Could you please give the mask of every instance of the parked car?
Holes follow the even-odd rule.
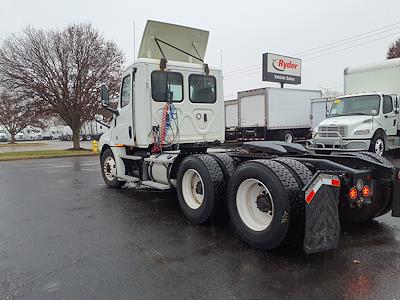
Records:
[[[7,134],[7,133],[4,129],[0,129],[0,142],[7,142],[9,140]]]
[[[39,128],[35,128],[29,126],[25,128],[20,132],[15,135],[15,140],[18,141],[32,141],[43,140],[43,130]]]

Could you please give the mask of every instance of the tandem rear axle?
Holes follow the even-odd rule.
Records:
[[[257,248],[272,249],[284,244],[302,244],[304,251],[310,253],[325,251],[336,248],[339,240],[341,222],[364,222],[392,210],[392,216],[400,216],[400,170],[394,167],[388,160],[371,153],[342,153],[338,155],[315,155],[310,153],[300,145],[282,142],[251,142],[237,148],[220,151],[193,146],[189,148],[152,155],[147,150],[124,147],[107,147],[102,149],[101,160],[104,180],[110,187],[121,187],[127,180],[135,181],[152,188],[164,190],[174,188],[177,193],[179,203],[185,216],[194,223],[200,224],[228,213],[234,228],[242,240]]]

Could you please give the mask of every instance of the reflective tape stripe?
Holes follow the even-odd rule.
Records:
[[[335,179],[329,178],[324,178],[322,177],[317,181],[312,189],[309,193],[306,193],[306,198],[305,200],[309,205],[317,193],[320,188],[324,185],[332,186],[336,187],[340,187],[340,180],[336,178]]]

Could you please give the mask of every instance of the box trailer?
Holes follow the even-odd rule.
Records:
[[[334,101],[328,118],[320,123],[317,129],[313,134],[313,138],[310,142],[309,147],[321,152],[338,151],[370,151],[382,156],[386,150],[400,149],[400,124],[398,96],[400,92],[400,58],[385,61],[381,63],[357,67],[348,68],[344,69],[344,96],[338,97]]]
[[[283,140],[287,142],[292,142],[296,138],[305,138],[310,132],[311,127],[310,118],[310,100],[322,97],[321,90],[315,90],[293,89],[268,87],[252,90],[238,92],[239,129],[242,140]]]
[[[234,100],[230,100],[224,101],[225,109],[225,127],[227,128],[231,128],[238,127],[239,121],[238,101],[239,100],[235,99]]]
[[[235,99],[234,100],[230,100],[224,101],[225,111],[225,140],[228,141],[236,141],[238,136],[239,115],[238,106],[238,101],[239,100]]]

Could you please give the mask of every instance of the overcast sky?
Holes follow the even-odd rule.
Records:
[[[302,85],[297,87],[316,89],[320,87],[343,91],[343,67],[378,62],[384,60],[388,44],[400,36],[400,0],[342,0],[252,1],[231,1],[203,0],[199,1],[155,0],[145,1],[89,0],[2,0],[0,12],[0,39],[4,39],[12,32],[17,32],[27,25],[43,28],[60,28],[70,23],[89,22],[98,28],[107,39],[114,40],[125,53],[127,64],[132,63],[134,56],[133,22],[135,21],[137,36],[136,44],[138,50],[142,33],[147,19],[151,19],[210,30],[210,38],[206,58],[209,65],[219,67],[221,63],[221,49],[223,70],[225,74],[224,86],[226,99],[235,97],[238,91],[276,85],[260,81],[262,53],[267,52],[298,56],[303,59]],[[322,52],[317,49],[307,56],[300,55],[303,51],[365,33],[370,31],[374,32],[353,39],[352,44],[345,40],[340,47],[334,47]],[[349,47],[353,48],[326,55],[325,54]],[[372,31],[390,25],[378,31]],[[352,46],[365,43],[357,47]]]

